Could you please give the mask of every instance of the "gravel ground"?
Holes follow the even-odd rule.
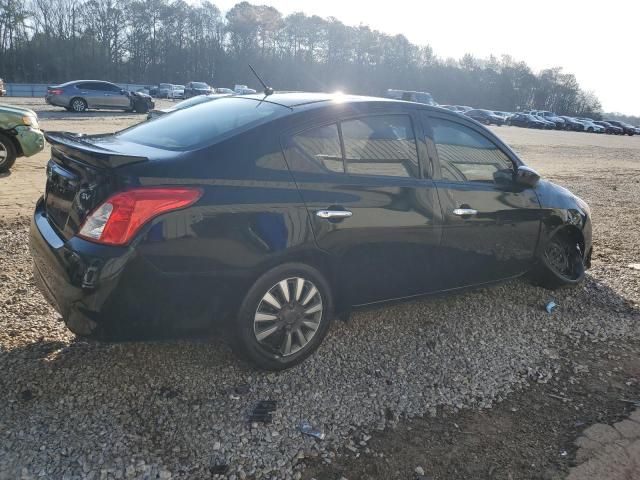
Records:
[[[228,465],[227,478],[301,478],[307,458],[329,463],[344,455],[372,454],[368,442],[375,432],[396,425],[399,420],[435,414],[436,408],[485,409],[533,383],[545,383],[554,377],[560,352],[566,345],[622,341],[639,338],[640,271],[628,266],[640,262],[638,250],[640,214],[634,209],[639,190],[640,142],[629,138],[629,146],[621,148],[616,137],[608,148],[605,137],[592,135],[601,145],[564,145],[590,136],[554,131],[549,138],[505,128],[500,131],[532,165],[582,196],[594,209],[595,239],[594,266],[582,287],[552,293],[520,281],[456,296],[426,300],[354,314],[349,324],[337,321],[318,352],[299,367],[277,374],[256,372],[241,364],[218,339],[109,344],[80,341],[68,332],[34,286],[27,244],[28,217],[20,211],[0,218],[0,393],[0,478],[209,478]],[[258,400],[276,400],[273,424],[251,424],[247,417]],[[302,419],[322,429],[327,435],[321,442],[298,431]],[[599,152],[621,159],[584,171],[583,157],[595,164]],[[12,175],[0,181],[13,181],[29,170],[17,163]],[[540,140],[562,139],[544,155]],[[552,298],[560,307],[550,316],[543,307]],[[0,204],[12,202],[0,187]]]

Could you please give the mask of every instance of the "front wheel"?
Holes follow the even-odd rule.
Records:
[[[4,134],[0,133],[0,173],[8,171],[13,165],[17,157],[16,147],[15,146],[10,138]]]
[[[548,240],[545,246],[541,256],[536,274],[537,283],[546,288],[555,289],[566,286],[573,286],[582,282],[585,276],[584,255],[579,242],[566,230],[561,230]]]
[[[230,330],[232,346],[238,354],[259,368],[267,370],[282,370],[300,363],[317,349],[328,331],[333,309],[332,296],[327,282],[322,274],[314,268],[304,264],[291,263],[282,265],[271,270],[258,279],[246,296],[240,308],[238,317],[234,319]]]

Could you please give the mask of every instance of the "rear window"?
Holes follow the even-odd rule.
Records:
[[[120,139],[157,148],[172,150],[191,150],[216,143],[228,137],[285,115],[290,110],[283,106],[268,102],[236,97],[229,97],[210,102],[202,103],[134,126],[117,134]]]

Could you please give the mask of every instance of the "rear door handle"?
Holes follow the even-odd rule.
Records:
[[[478,214],[477,210],[476,210],[469,208],[459,208],[453,210],[453,214],[459,216],[472,216]]]
[[[316,212],[316,216],[325,219],[338,219],[349,218],[354,214],[350,211],[346,210],[320,210]]]

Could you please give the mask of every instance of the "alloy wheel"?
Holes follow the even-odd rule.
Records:
[[[546,259],[549,266],[559,274],[569,280],[575,280],[580,274],[577,268],[577,263],[580,259],[580,252],[577,245],[568,242],[564,242],[556,238],[550,241],[547,246],[544,253]]]
[[[0,164],[3,164],[6,160],[8,156],[8,150],[4,143],[0,142]]]
[[[75,112],[83,112],[85,109],[85,105],[83,100],[79,99],[75,99],[72,103],[72,107]]]
[[[263,296],[255,313],[253,328],[255,338],[262,347],[274,354],[283,357],[292,355],[300,351],[312,340],[319,328],[322,320],[323,306],[323,300],[319,290],[313,282],[301,277],[292,277],[283,280],[272,286]]]

